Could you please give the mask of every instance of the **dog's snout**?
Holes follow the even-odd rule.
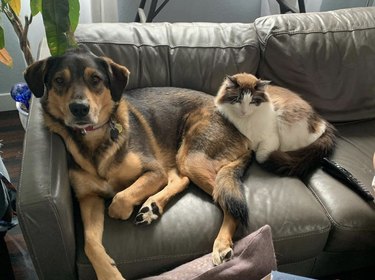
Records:
[[[87,116],[89,112],[90,108],[91,107],[87,104],[83,103],[71,103],[69,106],[69,108],[72,114],[76,117],[81,118]]]

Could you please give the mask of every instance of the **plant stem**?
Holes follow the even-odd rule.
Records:
[[[32,55],[29,41],[27,37],[28,30],[33,18],[31,14],[30,17],[25,16],[25,24],[24,28],[19,18],[14,12],[8,5],[5,5],[3,10],[10,23],[11,23],[14,30],[19,40],[20,47],[24,55],[27,65],[31,65],[34,61],[34,59]]]

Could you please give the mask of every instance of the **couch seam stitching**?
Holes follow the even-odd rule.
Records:
[[[266,45],[269,39],[273,37],[276,37],[282,35],[291,35],[289,36],[298,35],[318,34],[337,33],[346,33],[358,31],[363,31],[375,29],[375,27],[368,27],[366,28],[362,28],[338,30],[318,30],[302,31],[304,30],[298,31],[283,31],[271,32],[264,37],[264,39],[263,39],[259,36],[258,35],[258,39],[262,44]],[[257,32],[256,33],[259,35],[259,33]],[[257,30],[257,28],[256,27],[256,32]]]

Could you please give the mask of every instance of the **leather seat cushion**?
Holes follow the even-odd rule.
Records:
[[[329,237],[326,250],[332,252],[359,251],[375,251],[375,206],[374,202],[366,202],[357,194],[352,190],[321,170],[313,175],[308,184],[324,208],[333,226],[332,232]],[[363,121],[337,125],[340,134],[338,140],[338,144],[333,159],[349,171],[357,178],[374,194],[374,190],[371,190],[371,183],[374,173],[372,166],[372,157],[375,150],[375,120]]]

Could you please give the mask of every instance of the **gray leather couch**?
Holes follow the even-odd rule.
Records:
[[[143,24],[129,23],[80,25],[76,33],[78,40],[88,46],[96,54],[109,56],[115,61],[128,67],[131,73],[129,88],[172,86],[188,88],[214,94],[226,74],[249,72],[296,91],[313,104],[322,115],[335,124],[340,134],[334,159],[349,170],[369,188],[373,177],[372,158],[375,146],[375,8],[357,8],[323,13],[278,15],[258,19],[252,24],[184,23],[169,24],[165,23]],[[250,228],[238,228],[236,239],[267,224],[271,226],[279,270],[306,276],[319,277],[375,265],[375,204],[366,202],[350,189],[319,169],[304,181],[293,178],[281,178],[266,172],[255,163],[249,168],[244,179],[250,214]],[[18,195],[18,214],[22,229],[36,269],[40,279],[94,279],[94,272],[83,251],[82,227],[76,202],[69,185],[65,149],[61,139],[45,130],[42,123],[39,100],[33,99],[25,143],[21,182]],[[135,227],[132,216],[129,221],[118,221],[106,217],[103,243],[126,278],[136,278],[168,269],[209,252],[221,223],[222,215],[220,208],[213,204],[211,198],[193,185],[171,202],[161,219],[150,226]]]

